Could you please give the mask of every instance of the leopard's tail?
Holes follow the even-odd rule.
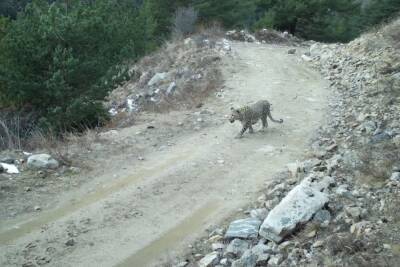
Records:
[[[276,123],[283,123],[283,119],[277,120],[275,120],[272,116],[271,112],[271,108],[269,106],[267,110],[267,115],[271,120],[272,121]]]

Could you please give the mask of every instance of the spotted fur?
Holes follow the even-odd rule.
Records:
[[[261,118],[262,123],[262,127],[261,132],[268,127],[267,116],[272,121],[276,123],[283,123],[283,119],[276,120],[272,117],[271,112],[271,104],[266,100],[260,100],[254,104],[242,107],[238,109],[232,108],[231,109],[232,112],[229,121],[232,123],[237,120],[242,123],[242,128],[236,138],[241,138],[248,128],[250,134],[254,132],[252,125],[256,124]]]

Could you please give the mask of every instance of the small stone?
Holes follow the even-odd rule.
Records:
[[[349,195],[348,185],[347,184],[343,184],[339,186],[336,190],[336,194],[340,195],[341,196],[345,196]]]
[[[229,225],[228,229],[225,235],[225,238],[256,238],[258,235],[259,228],[261,224],[261,220],[254,218],[246,218],[248,219],[243,219],[237,220],[233,222]]]
[[[213,243],[221,241],[223,238],[221,235],[215,235],[211,236],[208,240],[208,242]]]
[[[358,207],[346,207],[345,210],[346,214],[349,215],[349,216],[357,221],[361,219],[362,211],[362,209]]]
[[[213,251],[222,250],[225,248],[225,245],[221,243],[213,243],[212,246],[211,245]]]
[[[309,62],[312,61],[312,58],[308,56],[303,54],[301,57],[305,62]]]
[[[213,252],[209,254],[208,254],[201,259],[198,264],[199,267],[210,267],[215,265],[218,264],[219,259],[219,255],[218,252]]]
[[[255,209],[250,211],[250,215],[253,219],[254,218],[261,220],[263,220],[267,217],[268,213],[268,210],[265,208],[261,208],[259,209]]]
[[[390,178],[391,181],[396,181],[396,182],[400,181],[400,172],[396,172],[392,173],[392,174]]]
[[[317,248],[322,247],[324,245],[324,241],[320,240],[317,240],[312,246],[312,247]]]
[[[34,206],[34,210],[36,211],[40,211],[41,209],[41,207],[39,206]]]
[[[43,265],[48,264],[51,260],[50,258],[41,256],[37,256],[35,259],[37,264],[39,265]]]
[[[273,253],[272,249],[268,246],[262,243],[255,246],[251,249],[252,253],[257,256],[256,265],[259,266],[266,266],[271,254],[273,254]]]
[[[290,241],[284,241],[286,242],[282,242],[278,247],[278,250],[281,251],[285,250],[289,247],[294,245],[294,243]]]
[[[228,256],[239,257],[249,248],[249,244],[247,241],[240,239],[236,239],[232,240],[226,249],[224,255]]]
[[[371,226],[371,223],[368,221],[363,221],[356,223],[352,225],[351,225],[350,229],[350,233],[355,234],[357,236],[359,236],[364,233],[367,232],[367,228],[368,230]]]
[[[256,265],[257,260],[258,256],[254,254],[252,250],[250,249],[246,251],[245,251],[240,260],[244,267],[255,267]]]
[[[224,266],[227,266],[228,264],[228,259],[227,258],[223,258],[222,260],[221,258],[220,264]]]
[[[264,203],[266,200],[266,196],[264,195],[262,195],[258,197],[257,200],[258,203]]]
[[[68,240],[65,244],[67,246],[74,246],[75,244],[75,240],[73,239]]]
[[[309,238],[314,238],[315,237],[317,233],[316,230],[314,230],[306,234],[306,237]]]
[[[272,255],[269,260],[268,262],[268,266],[276,266],[280,265],[283,262],[284,258],[283,260],[283,255],[279,254],[275,255]]]
[[[26,187],[23,189],[27,192],[28,192],[32,191],[31,187]]]
[[[185,261],[181,262],[175,265],[174,267],[185,267],[189,265],[189,262],[188,261]]]
[[[171,95],[174,94],[175,90],[176,90],[177,86],[175,82],[171,82],[171,83],[168,87],[166,93],[167,91],[167,95]]]
[[[336,150],[338,146],[336,145],[338,144],[333,144],[331,145],[325,149],[329,152],[332,152]]]
[[[150,86],[158,85],[159,84],[168,78],[168,73],[156,73],[150,80],[147,85]]]
[[[194,258],[197,260],[201,260],[199,259],[203,258],[203,254],[198,253],[194,255]]]
[[[294,48],[288,50],[288,54],[295,54],[297,50]]]
[[[143,157],[139,156],[138,159],[140,161],[144,161],[145,159]]]
[[[331,220],[331,215],[329,211],[324,209],[323,209],[319,211],[314,215],[313,220],[314,221],[320,224],[328,225]]]

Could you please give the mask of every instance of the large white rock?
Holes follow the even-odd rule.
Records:
[[[259,233],[262,237],[275,242],[281,242],[283,238],[294,230],[298,224],[304,223],[311,219],[311,217],[327,203],[329,199],[325,189],[333,182],[333,178],[329,177],[322,177],[315,174],[307,177],[298,185],[291,190],[287,195],[268,215],[261,226]]]
[[[59,167],[59,162],[47,154],[37,154],[29,157],[27,163],[28,167],[32,169],[55,169]]]

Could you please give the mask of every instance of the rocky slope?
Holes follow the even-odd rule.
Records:
[[[312,43],[310,51],[302,56],[303,60],[321,71],[331,85],[330,121],[319,130],[318,136],[312,143],[308,159],[288,165],[286,170],[276,176],[275,181],[266,185],[264,192],[255,203],[234,221],[224,226],[211,229],[208,237],[194,244],[192,251],[178,266],[364,266],[398,266],[400,259],[400,153],[400,62],[399,57],[400,19],[375,32],[366,34],[348,44],[328,44]]]
[[[131,68],[132,79],[110,93],[107,100],[106,104],[110,112],[114,117],[114,122],[118,121],[118,126],[126,126],[135,114],[141,111],[151,111],[162,112],[168,110],[176,110],[182,108],[190,108],[197,105],[206,97],[220,86],[222,81],[220,79],[221,75],[219,67],[222,56],[230,54],[231,50],[229,42],[225,39],[221,39],[217,31],[208,30],[183,40],[174,40],[165,44],[164,47],[157,52],[145,57]]]

